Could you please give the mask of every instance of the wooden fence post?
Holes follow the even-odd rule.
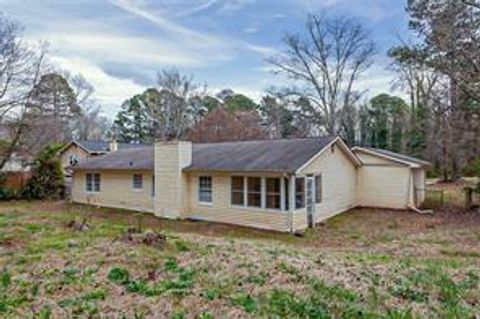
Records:
[[[473,190],[471,187],[467,187],[466,189],[465,187],[465,207],[468,212],[472,207],[473,197]]]

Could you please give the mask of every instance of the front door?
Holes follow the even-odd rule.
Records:
[[[307,177],[306,190],[306,197],[307,217],[308,227],[314,227],[314,216],[315,210],[314,189],[314,178],[312,177]]]

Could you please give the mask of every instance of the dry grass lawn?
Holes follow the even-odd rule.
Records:
[[[0,317],[13,318],[320,318],[480,318],[480,213],[438,212],[432,215],[421,215],[405,212],[364,210],[355,210],[332,219],[301,237],[198,222],[167,221],[148,216],[140,217],[124,211],[67,206],[58,202],[14,202],[0,204]],[[122,241],[129,227],[138,225],[167,235],[167,242],[163,249]],[[66,226],[72,220],[80,221],[87,212],[92,214],[89,231],[78,231]]]

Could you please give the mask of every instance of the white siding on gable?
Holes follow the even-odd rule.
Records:
[[[315,222],[317,223],[352,208],[356,206],[356,189],[357,169],[351,160],[337,144],[333,153],[330,148],[326,150],[320,156],[316,158],[297,174],[303,176],[311,174],[315,175],[322,174],[322,202],[315,205]]]

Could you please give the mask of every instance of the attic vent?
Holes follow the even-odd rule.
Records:
[[[335,152],[335,144],[332,144],[331,147],[331,153],[334,154]]]

